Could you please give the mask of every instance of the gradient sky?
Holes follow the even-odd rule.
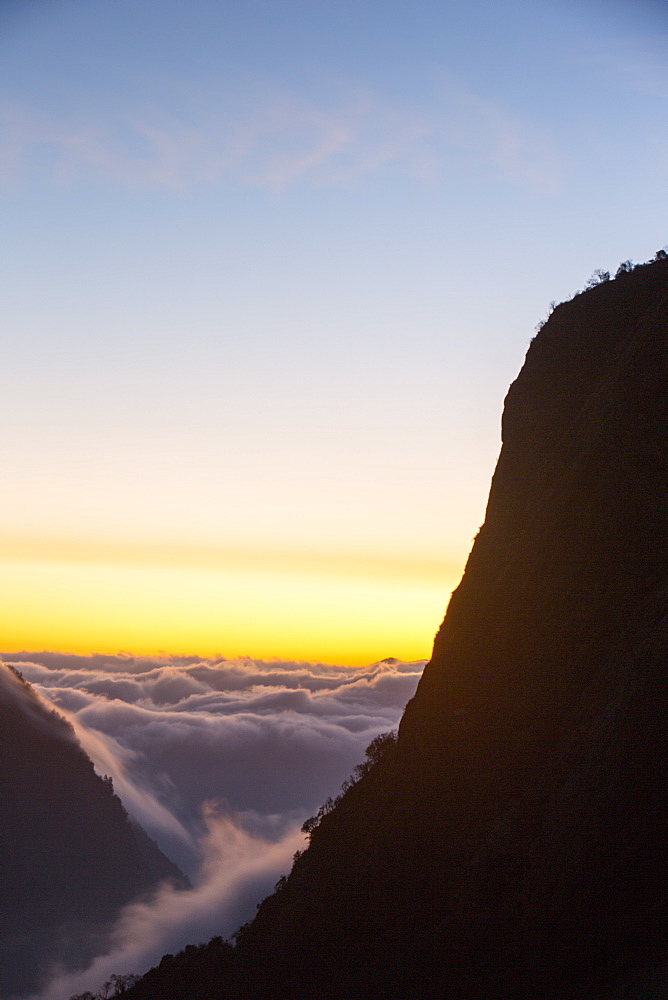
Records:
[[[425,657],[483,514],[498,448],[502,399],[551,300],[560,301],[582,287],[593,270],[650,258],[666,241],[668,4],[662,0],[366,2],[159,0],[4,0],[0,8],[0,215],[4,232],[0,420],[3,648],[253,655],[362,663],[388,656]]]

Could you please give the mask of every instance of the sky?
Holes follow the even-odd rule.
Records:
[[[0,215],[3,232],[0,400],[2,645],[5,650],[299,660],[364,665],[387,658],[425,659],[483,515],[500,439],[502,400],[548,307],[580,290],[594,270],[647,259],[666,244],[665,181],[668,164],[668,4],[663,0],[530,0],[298,2],[182,0],[3,0],[0,9]]]

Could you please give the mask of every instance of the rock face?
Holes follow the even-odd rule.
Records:
[[[558,306],[532,343],[520,375],[508,392],[503,419],[503,446],[493,481],[486,517],[435,643],[433,657],[401,723],[398,742],[321,822],[285,884],[262,904],[254,921],[240,935],[232,966],[208,995],[252,998],[327,998],[489,1000],[664,998],[666,943],[668,734],[666,730],[668,622],[668,261],[659,259],[587,291]]]
[[[184,885],[184,877],[137,825],[131,823],[109,781],[98,776],[67,723],[39,700],[29,685],[7,666],[0,663],[0,952],[0,996],[31,992],[40,985],[52,962],[74,967],[92,957],[104,943],[104,933],[123,905],[155,888],[165,878]]]

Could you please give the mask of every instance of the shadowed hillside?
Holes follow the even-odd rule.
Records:
[[[9,667],[0,663],[0,992],[1,997],[37,988],[52,961],[74,966],[87,960],[103,942],[105,928],[125,903],[153,889],[165,878],[182,885],[186,882],[177,868],[167,860],[139,826],[130,822],[109,781],[96,775],[92,764],[79,745],[70,726],[61,717],[44,706],[27,683]]]
[[[201,964],[206,948],[179,956],[179,987],[167,960],[127,995],[136,998],[225,997],[395,1000],[539,998],[605,1000],[665,997],[666,897],[667,676],[668,428],[668,260],[660,258],[603,283],[558,306],[534,340],[504,406],[502,448],[484,521],[415,696],[406,709],[398,739],[312,831],[310,847],[241,934],[233,954],[218,947],[220,963]]]

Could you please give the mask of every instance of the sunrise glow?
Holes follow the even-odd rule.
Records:
[[[227,656],[282,657],[301,660],[364,664],[388,655],[407,660],[429,657],[432,636],[440,623],[447,598],[457,582],[456,569],[388,560],[384,573],[381,559],[363,572],[351,556],[355,574],[340,572],[346,560],[332,555],[329,560],[339,572],[333,572],[327,558],[295,559],[293,567],[263,558],[264,569],[238,556],[228,567],[158,563],[87,560],[67,561],[40,558],[4,559],[2,565],[4,615],[3,641],[5,649],[61,649],[79,653],[131,651],[138,654],[170,653]]]

